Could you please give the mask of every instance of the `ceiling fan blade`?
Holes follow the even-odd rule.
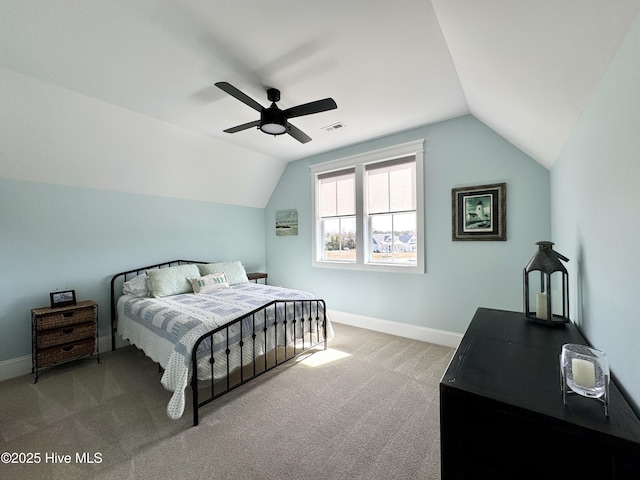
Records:
[[[216,82],[215,85],[230,95],[234,97],[259,112],[263,111],[263,106],[241,91],[227,82]]]
[[[251,122],[233,127],[223,130],[224,132],[229,133],[234,133],[245,130],[252,127],[258,127],[260,123],[259,119],[255,121]]]
[[[307,143],[312,140],[309,136],[296,127],[290,123],[287,123],[287,133],[297,140],[302,143]]]
[[[293,118],[313,114],[338,108],[336,102],[331,98],[327,98],[325,99],[316,101],[296,106],[285,110],[284,113],[287,118]]]

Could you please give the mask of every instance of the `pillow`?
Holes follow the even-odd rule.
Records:
[[[192,286],[194,293],[200,293],[212,290],[216,290],[230,288],[228,280],[225,273],[222,272],[216,273],[194,278],[188,278]]]
[[[164,268],[148,270],[147,273],[149,281],[149,289],[154,297],[162,297],[193,292],[191,283],[187,278],[199,276],[199,270],[197,264],[188,264],[186,265],[180,265]]]
[[[128,295],[132,295],[138,297],[146,297],[151,296],[147,286],[147,273],[142,274],[138,275],[130,280],[123,283],[123,294]]]
[[[239,260],[234,261],[222,262],[217,263],[201,264],[198,266],[201,275],[203,276],[215,273],[225,273],[227,277],[229,285],[232,285],[244,283],[248,283],[249,281],[244,268]]]

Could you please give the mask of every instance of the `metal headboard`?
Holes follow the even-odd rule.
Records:
[[[111,349],[115,351],[115,335],[117,330],[116,321],[117,314],[116,309],[116,302],[122,291],[122,287],[125,282],[146,271],[152,269],[165,268],[178,265],[208,263],[210,262],[205,261],[178,260],[175,260],[133,269],[115,274],[111,280]]]

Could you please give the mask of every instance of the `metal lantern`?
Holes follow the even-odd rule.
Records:
[[[569,316],[568,273],[561,261],[568,262],[568,258],[553,250],[554,243],[549,241],[540,241],[536,243],[538,250],[523,270],[524,292],[524,306],[525,316],[531,321],[548,325],[562,325],[570,321]],[[534,281],[530,282],[530,276],[538,271],[540,275],[539,290],[532,290],[538,283]],[[561,308],[554,309],[554,298],[557,293],[561,293]],[[535,311],[530,307],[530,301],[533,296],[536,300]],[[556,282],[562,282],[560,291]],[[535,296],[530,294],[535,292]]]

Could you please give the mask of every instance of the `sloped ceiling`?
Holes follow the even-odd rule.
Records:
[[[279,164],[407,129],[471,113],[543,165],[550,168],[640,9],[640,0],[539,0],[526,2],[513,0],[326,0],[321,2],[294,0],[143,0],[3,0],[0,5],[0,68],[167,123],[226,144],[258,163],[269,157]],[[213,86],[216,81],[228,81],[267,107],[266,86],[282,90],[281,109],[327,97],[335,98],[338,109],[297,119],[290,122],[312,137],[312,142],[302,145],[287,135],[274,138],[252,129],[235,134],[223,133],[223,129],[255,120],[258,113]],[[346,127],[328,132],[321,128],[341,121]]]
[[[537,1],[497,0],[433,0],[434,5],[471,113],[546,167],[551,167],[632,23],[638,16],[640,1],[611,2],[604,0],[545,0]]]

